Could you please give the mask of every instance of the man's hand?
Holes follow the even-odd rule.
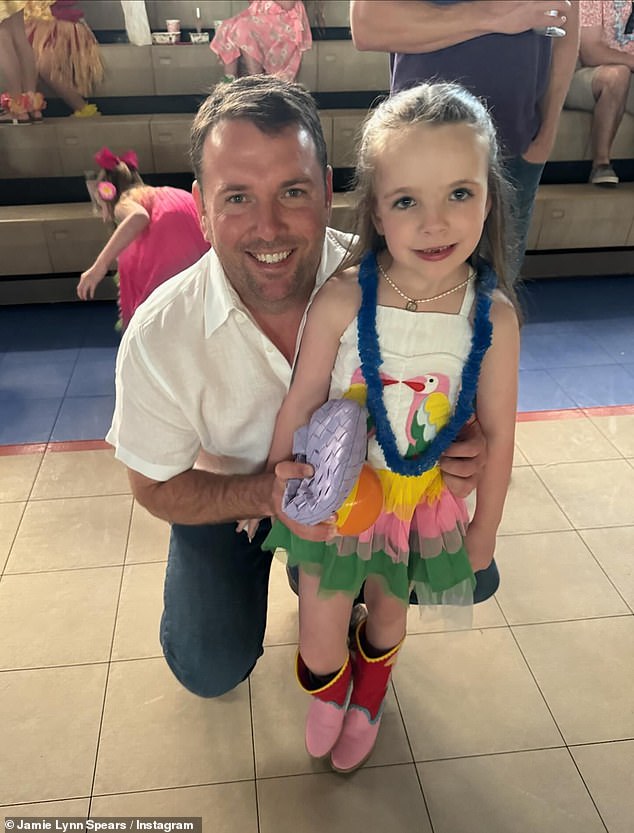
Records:
[[[486,464],[487,453],[485,437],[477,420],[473,417],[463,428],[455,441],[440,458],[439,464],[446,484],[449,489],[456,497],[464,498],[471,493],[476,486],[482,470]]]
[[[275,516],[284,523],[291,532],[308,541],[319,542],[331,541],[336,536],[335,515],[326,521],[315,525],[302,525],[289,518],[282,510],[282,499],[286,486],[286,482],[291,479],[299,479],[312,476],[314,472],[313,467],[307,464],[288,461],[284,461],[277,464],[275,468],[275,481],[273,489],[273,503]]]
[[[492,32],[498,32],[504,34],[517,34],[532,29],[544,28],[548,26],[565,27],[567,10],[572,6],[570,0],[533,0],[529,3],[524,0],[484,0],[478,4],[480,13],[485,16]],[[548,14],[552,12],[557,12],[557,14]]]

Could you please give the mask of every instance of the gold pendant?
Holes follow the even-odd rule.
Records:
[[[404,308],[408,311],[417,311],[417,306],[418,306],[417,302],[413,300],[409,300]]]

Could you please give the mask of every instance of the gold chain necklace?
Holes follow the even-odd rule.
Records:
[[[438,300],[458,291],[466,286],[472,279],[475,275],[475,270],[471,267],[467,278],[459,284],[448,290],[433,296],[427,298],[413,299],[406,295],[392,280],[377,260],[378,268],[382,276],[394,291],[398,293],[406,302],[405,309],[408,311],[417,311],[418,304],[427,303]]]

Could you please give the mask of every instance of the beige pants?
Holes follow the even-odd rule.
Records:
[[[592,90],[592,84],[595,73],[599,67],[581,67],[575,71],[570,86],[565,102],[564,107],[567,109],[579,110],[591,112],[594,110],[595,100]],[[630,82],[630,87],[625,110],[634,116],[634,83]]]

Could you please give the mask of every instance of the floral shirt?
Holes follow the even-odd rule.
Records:
[[[603,40],[606,45],[614,49],[634,54],[634,32],[626,35],[625,31],[626,25],[634,9],[632,0],[580,0],[580,19],[581,27],[601,27],[603,31]]]

